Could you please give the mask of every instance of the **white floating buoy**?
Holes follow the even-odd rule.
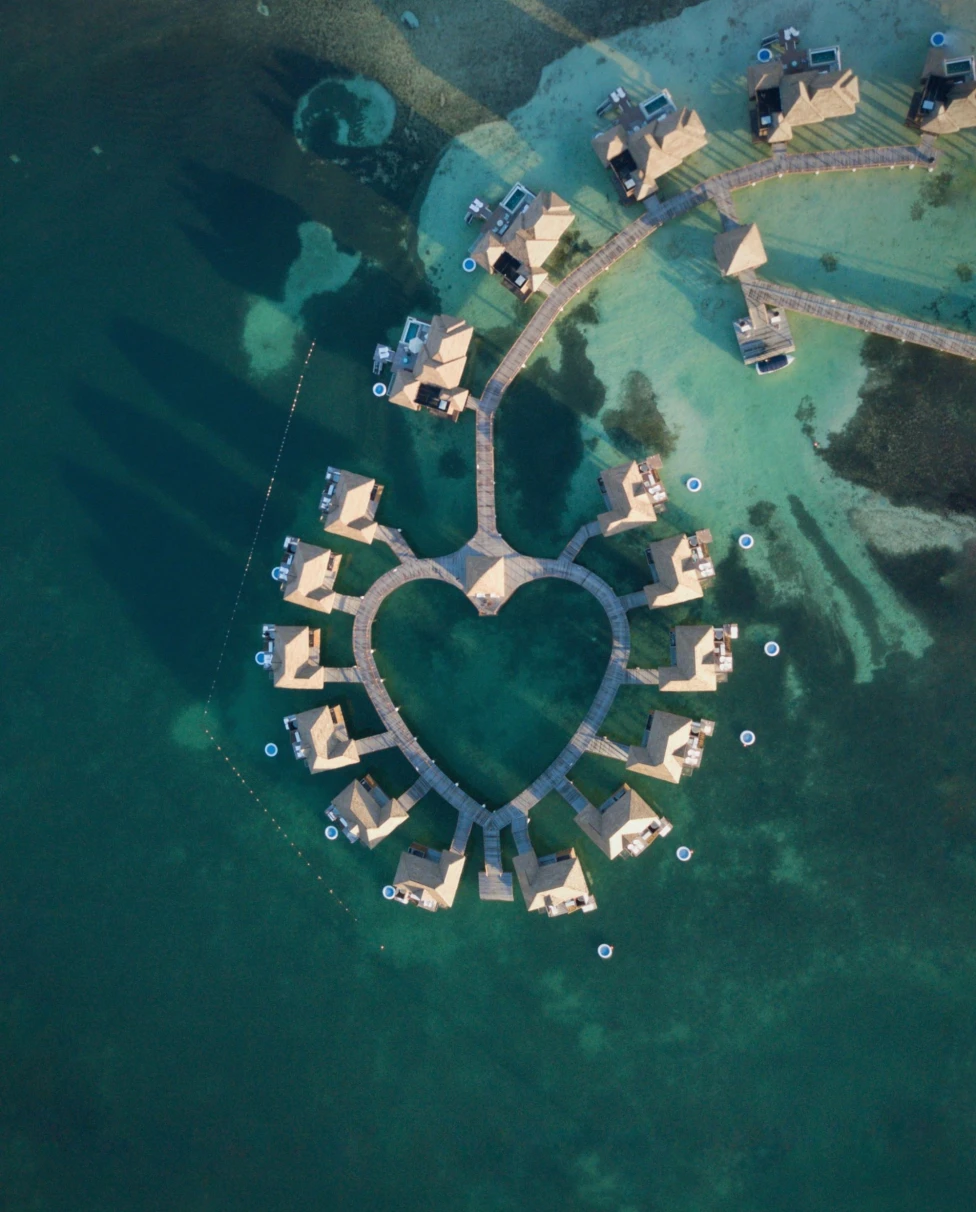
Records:
[[[269,757],[275,757],[278,753],[278,747],[274,742],[270,742],[265,745],[264,750],[265,755]]]
[[[750,747],[756,742],[756,735],[750,730],[745,730],[740,733],[740,743],[745,747]]]
[[[387,885],[382,888],[382,894],[385,899],[389,900],[394,898],[396,894],[395,886]]]
[[[387,393],[387,386],[381,382],[375,382],[372,388],[373,395],[377,398],[383,398]]]
[[[745,550],[749,550],[754,544],[755,540],[751,534],[745,533],[739,537],[738,542],[740,547]]]
[[[607,960],[612,957],[614,950],[613,946],[607,943],[603,943],[598,946],[597,951],[598,956],[603,960]]]
[[[339,836],[339,829],[333,824],[326,826],[324,832],[326,839],[332,841],[336,840]]]
[[[780,645],[775,641],[769,641],[764,644],[764,653],[769,657],[777,657],[780,653]]]
[[[257,664],[262,667],[266,667],[268,663],[267,653],[263,651],[256,653],[254,659]]]
[[[686,862],[690,860],[694,852],[686,846],[679,846],[676,852],[676,856],[679,861]]]
[[[462,269],[467,273],[471,273],[477,268],[477,264],[474,259],[470,257],[466,257],[462,263]]]
[[[693,493],[696,493],[700,491],[703,485],[701,479],[697,477],[691,477],[686,481],[686,486],[689,491]]]

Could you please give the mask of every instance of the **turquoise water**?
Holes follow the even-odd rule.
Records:
[[[972,630],[976,611],[971,509],[946,517],[892,505],[837,476],[813,452],[805,423],[823,440],[854,415],[866,376],[860,334],[797,321],[798,363],[766,384],[741,371],[729,343],[736,288],[713,275],[714,213],[692,215],[617,267],[547,341],[498,414],[501,526],[528,551],[552,551],[599,505],[594,476],[618,453],[605,437],[654,400],[673,443],[665,468],[673,505],[655,534],[711,524],[720,570],[706,600],[669,619],[740,622],[735,674],[717,695],[666,704],[718,720],[700,771],[679,786],[639,783],[676,827],[634,862],[606,863],[555,799],[532,817],[539,851],[575,844],[600,905],[597,914],[550,921],[476,899],[477,838],[454,910],[431,916],[382,902],[404,838],[444,845],[455,815],[431,795],[375,853],[323,840],[323,806],[346,781],[261,752],[310,696],[275,692],[253,661],[262,622],[290,622],[270,575],[285,534],[317,537],[316,501],[327,464],[352,466],[386,484],[380,513],[426,555],[451,551],[474,530],[472,424],[443,425],[372,399],[371,349],[411,315],[457,308],[480,326],[480,369],[515,320],[506,292],[446,268],[426,282],[423,256],[446,173],[424,180],[457,92],[444,32],[500,63],[509,27],[534,55],[547,29],[583,18],[555,6],[467,27],[445,7],[407,43],[386,14],[346,14],[333,45],[358,70],[348,31],[358,30],[399,110],[390,143],[325,160],[296,146],[291,125],[296,100],[337,67],[315,59],[320,12],[208,15],[150,5],[139,20],[64,9],[50,26],[29,12],[8,31],[15,69],[4,82],[5,159],[3,476],[5,676],[0,863],[0,1189],[10,1209],[360,1209],[413,1203],[494,1212],[559,1204],[588,1210],[959,1209],[971,1204],[974,807]],[[465,668],[482,626],[461,598],[393,597],[380,617],[382,663],[423,733],[450,712],[457,728],[436,732],[446,762],[499,796],[558,745],[598,671],[604,621],[557,585],[522,591],[487,628],[496,657],[479,688]],[[729,84],[772,10],[752,3],[734,18],[706,3],[676,21],[554,62],[529,110],[538,152],[560,170],[538,183],[523,158],[479,174],[478,191],[519,178],[583,200],[590,239],[623,220],[578,135],[622,70],[692,94],[716,136],[704,168],[746,156]],[[825,289],[817,248],[835,254],[838,290],[912,312],[945,297],[946,323],[967,305],[954,260],[930,253],[942,236],[972,242],[969,171],[956,161],[949,204],[910,218],[919,183],[886,174],[904,240],[883,232],[870,179],[818,179],[834,205],[819,215],[811,183],[778,183],[741,203],[767,234],[772,278]],[[854,66],[890,46],[899,102],[921,56],[919,33],[963,17],[893,8],[891,43],[855,8],[816,18]],[[588,545],[583,559],[623,592],[643,583],[641,535]],[[358,593],[393,562],[388,550],[344,544],[340,589]],[[634,686],[620,693],[604,731],[637,741],[656,692]],[[634,662],[654,665],[666,652],[666,619],[634,614]],[[594,756],[576,768],[579,787],[596,801],[618,785],[621,768]],[[306,348],[317,340],[259,533],[254,535]],[[368,766],[392,794],[409,784],[412,770],[393,752]],[[336,690],[357,736],[378,726],[364,693]],[[282,365],[257,365],[243,335],[261,300],[265,343]],[[323,618],[328,657],[351,659],[349,619]],[[482,731],[483,701],[521,673],[525,682]],[[465,114],[495,105],[475,71]],[[708,46],[681,87],[695,27]],[[747,556],[732,540],[746,524],[759,541]],[[945,426],[972,422],[964,392]],[[458,210],[439,238],[464,244]],[[706,486],[693,500],[679,482],[695,471]],[[914,365],[891,362],[900,393]],[[418,82],[444,72],[422,106]],[[231,617],[252,542],[254,559]],[[804,223],[789,227],[782,196]]]

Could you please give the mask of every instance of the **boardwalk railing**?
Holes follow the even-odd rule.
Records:
[[[976,335],[971,335],[861,306],[846,303],[794,288],[776,285],[758,279],[750,283],[743,282],[742,287],[748,302],[769,304],[836,323],[971,359],[976,359]]]

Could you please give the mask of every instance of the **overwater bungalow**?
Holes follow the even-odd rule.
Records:
[[[576,818],[576,822],[591,840],[612,860],[621,856],[635,856],[643,852],[656,838],[665,836],[672,831],[672,824],[661,816],[640,796],[627,785],[623,785],[598,808],[590,804]]]
[[[715,576],[715,569],[708,550],[713,535],[706,528],[691,535],[681,535],[651,543],[645,553],[650,567],[652,582],[643,588],[649,608],[660,608],[702,598],[704,594],[703,582]]]
[[[596,900],[589,891],[583,870],[573,848],[540,858],[532,851],[517,855],[512,861],[528,911],[543,911],[550,917],[560,916],[578,911],[591,912],[597,908]]]
[[[576,217],[567,202],[550,190],[534,195],[518,182],[492,211],[478,198],[468,207],[467,222],[476,219],[485,223],[485,229],[470,248],[470,255],[476,264],[501,278],[507,289],[523,300],[547,284],[548,276],[543,266]]]
[[[262,627],[265,668],[269,670],[275,688],[286,689],[321,689],[325,684],[326,669],[321,665],[321,629],[307,626],[282,626],[267,624]]]
[[[416,411],[426,408],[430,412],[456,420],[467,406],[470,393],[460,386],[473,333],[472,326],[452,315],[435,315],[428,325],[412,316],[408,317],[395,353],[389,351],[393,369],[393,376],[389,390],[389,399],[395,404]],[[387,347],[378,347],[374,359],[374,370],[377,360],[382,364],[381,350]]]
[[[607,468],[597,480],[608,510],[598,515],[597,519],[602,535],[609,537],[633,528],[655,522],[659,513],[664,510],[668,497],[658,473],[663,463],[659,455],[651,455],[641,461],[635,461]]]
[[[678,109],[666,89],[636,106],[624,88],[617,87],[596,111],[601,118],[610,115],[616,119],[613,125],[592,138],[592,147],[599,160],[609,171],[619,196],[624,203],[643,201],[657,192],[659,179],[680,166],[683,161],[707,144],[707,133],[697,112],[686,108]]]
[[[715,691],[719,683],[725,681],[733,668],[731,643],[738,635],[738,627],[734,624],[727,624],[722,627],[702,626],[677,626],[671,630],[671,666],[658,669],[660,691],[681,692]]]
[[[716,235],[713,242],[714,253],[720,270],[723,276],[736,276],[746,271],[754,270],[767,262],[768,258],[757,225],[752,223],[747,225],[735,226]]]
[[[465,561],[465,593],[477,608],[480,614],[494,614],[504,602],[509,594],[506,557],[490,556],[468,556]]]
[[[459,885],[465,861],[465,855],[452,850],[440,851],[413,842],[401,856],[394,879],[395,894],[393,899],[405,904],[413,904],[432,912],[440,908],[449,908],[453,905]]]
[[[707,719],[696,721],[659,710],[649,714],[641,746],[630,746],[625,768],[630,772],[676,784],[685,775],[690,774],[701,765],[705,738],[714,734],[715,722]]]
[[[860,99],[858,78],[851,71],[842,69],[840,46],[826,46],[806,50],[799,46],[799,31],[790,27],[764,40],[758,62],[750,65],[747,74],[747,86],[750,105],[750,121],[754,141],[783,146],[792,138],[795,128],[854,114]]]
[[[961,43],[956,54],[945,35],[941,35],[941,44],[931,46],[924,65],[920,89],[913,96],[905,124],[927,134],[936,135],[954,134],[963,129],[976,127],[976,58],[962,52]],[[933,34],[933,41],[940,36]]]
[[[306,543],[297,538],[289,536],[285,539],[283,561],[272,574],[279,583],[284,600],[291,603],[321,612],[332,613],[335,596],[334,587],[342,557],[331,550]]]
[[[349,737],[341,706],[327,706],[286,717],[284,723],[290,739],[295,759],[305,761],[311,773],[318,773],[357,763],[360,759],[357,742]]]
[[[340,827],[349,841],[361,843],[370,849],[374,848],[408,818],[408,814],[397,799],[391,799],[379,786],[374,778],[367,774],[351,783],[338,794],[326,811],[326,815]]]
[[[325,531],[369,544],[373,542],[378,528],[375,518],[383,487],[374,480],[329,466],[320,503],[320,515]]]

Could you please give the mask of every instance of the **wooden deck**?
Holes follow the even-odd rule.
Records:
[[[381,526],[379,537],[391,547],[400,563],[378,579],[361,598],[337,596],[336,606],[352,614],[355,670],[332,670],[345,681],[362,681],[386,731],[358,743],[362,753],[397,744],[417,772],[418,778],[399,800],[408,809],[433,789],[459,813],[451,849],[463,854],[475,824],[483,827],[486,870],[479,875],[479,889],[484,899],[512,900],[512,876],[502,870],[500,830],[510,826],[519,854],[533,851],[528,824],[533,807],[554,790],[579,813],[589,804],[567,777],[584,753],[595,753],[625,762],[629,747],[597,734],[622,684],[656,685],[659,671],[628,668],[631,636],[626,612],[645,604],[644,592],[619,596],[599,577],[574,562],[586,542],[600,531],[595,521],[581,527],[554,561],[517,554],[499,532],[496,513],[493,416],[506,390],[570,300],[662,225],[709,201],[717,206],[725,226],[737,221],[732,191],[786,174],[905,167],[930,167],[936,162],[930,141],[921,145],[799,154],[782,154],[722,173],[668,200],[649,199],[645,213],[615,235],[548,293],[491,376],[479,401],[474,401],[476,442],[477,532],[459,551],[438,559],[418,559],[399,531]],[[463,591],[466,557],[476,554],[505,556],[508,591],[540,577],[568,580],[590,591],[604,607],[611,625],[612,649],[604,677],[587,714],[556,760],[511,802],[492,814],[447,777],[413,736],[385,688],[370,647],[373,623],[385,598],[403,584],[418,579],[439,579]],[[753,279],[742,282],[750,306],[763,314],[768,303],[976,358],[976,338],[846,305]]]
[[[794,288],[775,285],[758,278],[741,284],[749,304],[767,304],[902,341],[906,341],[969,359],[976,359],[976,336],[905,318],[886,312],[846,303]]]

